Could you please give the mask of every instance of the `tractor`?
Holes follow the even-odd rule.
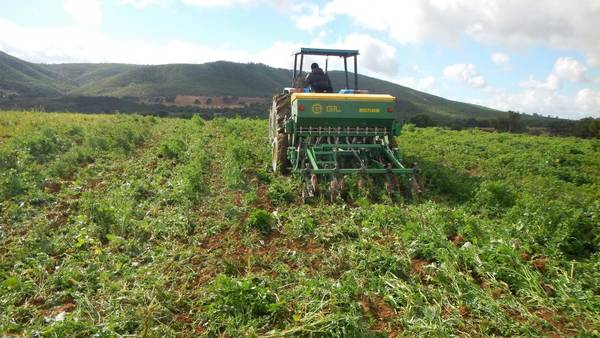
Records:
[[[395,108],[396,104],[395,97],[385,94],[372,94],[358,88],[357,58],[359,54],[358,50],[349,50],[302,48],[294,54],[294,65],[292,86],[274,95],[269,122],[269,133],[272,149],[272,170],[282,175],[294,174],[303,178],[302,200],[316,196],[319,192],[320,182],[324,181],[329,199],[333,202],[339,197],[343,197],[346,191],[346,177],[353,174],[359,188],[367,187],[368,181],[383,181],[391,195],[410,195],[421,190],[415,178],[416,168],[405,167],[401,162],[401,157],[394,137],[400,135],[401,125],[396,119]],[[338,92],[330,93],[316,93],[305,87],[302,72],[305,56],[326,56],[325,71],[327,73],[329,57],[337,57],[343,59],[345,80],[345,87]],[[353,59],[354,73],[353,90],[349,85],[348,59]]]

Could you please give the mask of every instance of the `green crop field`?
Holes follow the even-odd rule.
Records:
[[[270,151],[266,121],[242,119],[163,119],[130,115],[94,115],[0,112],[0,335],[61,337],[72,336],[283,336],[352,337],[480,335],[484,336],[599,336],[600,328],[600,140],[447,130],[439,128],[419,129],[409,125],[397,140],[407,162],[419,161],[426,190],[419,198],[403,203],[392,203],[383,191],[367,198],[356,194],[351,202],[318,200],[303,206],[298,199],[298,181],[269,173]]]

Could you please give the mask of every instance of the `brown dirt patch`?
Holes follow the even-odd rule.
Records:
[[[234,191],[232,201],[233,205],[238,206],[238,207],[242,205],[241,200],[242,195],[240,191]]]
[[[478,176],[479,172],[479,168],[475,167],[473,168],[471,168],[467,170],[467,175],[471,177]]]
[[[539,271],[543,272],[546,271],[547,265],[549,261],[550,260],[546,257],[541,257],[543,258],[537,258],[531,261],[532,266]]]
[[[76,306],[73,302],[68,302],[62,305],[56,306],[49,310],[42,310],[41,312],[44,316],[53,315],[63,312],[72,312],[75,310]]]
[[[87,189],[92,190],[96,189],[104,185],[106,183],[100,178],[94,178],[96,179],[92,179],[87,182]]]
[[[225,241],[224,241],[228,233],[226,232],[221,232],[219,233],[214,235],[205,240],[200,246],[202,248],[210,251],[223,247]]]
[[[303,252],[305,253],[312,254],[320,252],[322,249],[322,247],[318,246],[313,240],[309,240],[305,242],[303,242],[295,240],[286,240],[284,246],[285,244],[285,248],[289,251]]]
[[[30,300],[29,299],[29,304],[36,306],[39,306],[37,307],[44,305],[46,300],[42,297],[38,297],[40,296],[34,298]]]
[[[411,270],[413,273],[421,276],[426,274],[425,269],[424,267],[429,264],[430,264],[430,262],[426,260],[417,258],[413,258],[411,261]]]
[[[553,326],[556,332],[544,332],[548,334],[553,337],[560,337],[565,335],[569,330],[565,327],[568,322],[564,317],[554,311],[547,309],[540,309],[536,311],[535,310],[534,314],[548,323]],[[571,334],[576,333],[576,332],[571,332]]]
[[[260,207],[267,210],[272,210],[273,206],[271,201],[268,195],[268,189],[266,185],[258,182],[257,187],[257,196],[259,200],[259,207]],[[254,178],[253,181],[258,181],[258,179]]]
[[[542,288],[546,293],[549,297],[554,297],[556,296],[556,292],[555,288],[551,285],[546,283],[542,283],[541,286]]]
[[[71,213],[71,204],[66,201],[61,201],[56,208],[50,210],[46,215],[46,219],[48,220],[50,227],[60,227],[66,224]]]
[[[69,216],[69,214],[64,212],[55,212],[51,211],[46,215],[46,219],[48,220],[50,226],[53,227],[60,227],[66,224]]]
[[[48,192],[54,194],[60,191],[62,187],[62,185],[60,182],[52,181],[48,181],[44,182],[44,189]]]
[[[388,332],[388,337],[395,337],[398,335],[394,330],[390,331],[390,322],[396,317],[396,313],[382,298],[377,296],[371,297],[362,297],[358,302],[361,309],[364,313],[370,315],[375,321],[372,327],[373,330],[380,331],[384,331]]]
[[[71,312],[75,310],[76,306],[74,303],[67,303],[60,306],[55,307],[52,311],[55,313],[66,312]]]
[[[504,293],[504,291],[503,289],[498,287],[499,288],[494,288],[491,292],[493,298],[496,299],[500,298]]]
[[[524,252],[520,254],[520,257],[522,261],[529,261],[531,259],[531,255],[529,253],[525,252]]]
[[[464,238],[460,235],[453,235],[448,238],[456,247],[460,247],[461,246],[465,243]]]
[[[214,267],[208,267],[208,266],[199,270],[193,280],[193,287],[199,286],[205,284],[216,276],[216,272]]]

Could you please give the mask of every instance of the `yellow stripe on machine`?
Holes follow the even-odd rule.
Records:
[[[308,100],[323,100],[346,101],[361,101],[384,102],[395,102],[395,97],[385,94],[348,94],[326,93],[293,93],[291,98],[292,102],[299,99]]]

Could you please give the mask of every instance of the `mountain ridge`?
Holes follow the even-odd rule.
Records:
[[[238,63],[226,61],[219,61],[197,64],[140,65],[115,63],[78,63],[44,64],[27,62],[0,51],[0,93],[11,93],[18,96],[45,97],[67,96],[72,97],[146,97],[188,95],[267,97],[290,85],[292,74],[292,70],[272,67],[259,63]],[[387,81],[359,74],[359,87],[374,93],[386,93],[397,97],[399,110],[410,115],[426,114],[438,119],[494,119],[501,111],[486,107],[447,99]],[[344,84],[342,71],[329,71],[330,76],[335,88],[340,88],[339,84]]]

